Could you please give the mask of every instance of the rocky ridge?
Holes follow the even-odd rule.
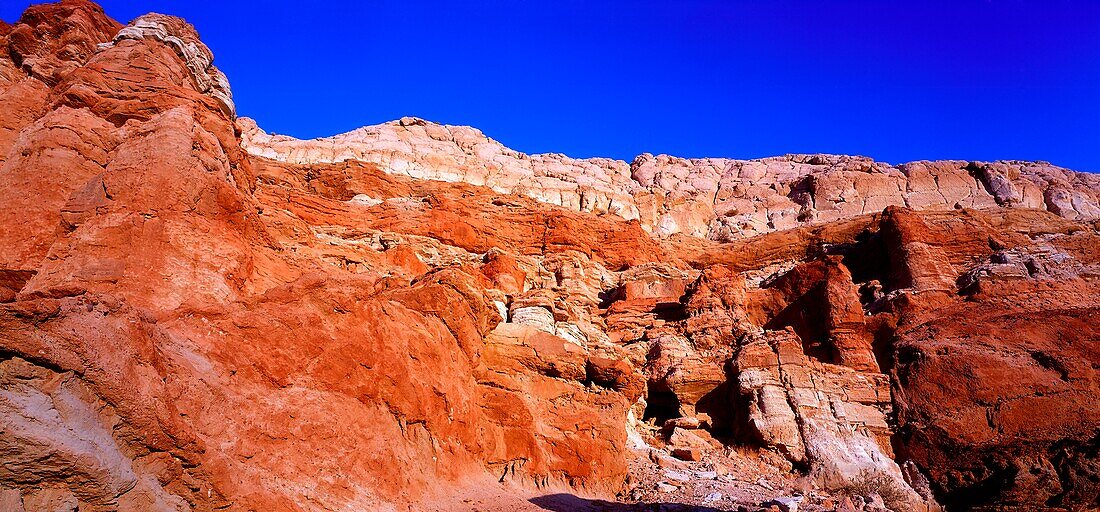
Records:
[[[441,125],[409,117],[392,122],[363,128],[335,136],[309,140],[265,133],[249,118],[239,119],[243,148],[250,154],[289,163],[309,165],[353,160],[377,165],[386,172],[410,177],[487,186],[498,192],[525,195],[540,201],[580,211],[616,215],[627,220],[639,220],[644,230],[663,238],[676,232],[721,241],[878,212],[889,206],[938,211],[960,208],[1018,207],[1048,210],[1062,217],[1083,220],[1100,220],[1100,178],[1040,162],[1003,162],[922,161],[893,166],[862,157],[827,155],[791,155],[754,160],[737,160],[718,158],[688,159],[644,153],[630,162],[605,158],[577,159],[556,153],[528,155],[507,148],[471,127]]]
[[[1099,505],[1097,438],[1100,245],[1095,177],[1036,163],[917,162],[895,168],[856,157],[794,156],[743,162],[642,156],[633,163],[514,153],[469,128],[444,127],[410,119],[311,142],[269,135],[234,114],[229,87],[193,28],[175,17],[148,14],[123,27],[85,0],[31,7],[15,25],[0,29],[0,180],[0,324],[0,508],[10,510],[645,510],[656,505],[707,510],[833,510],[1086,509]]]

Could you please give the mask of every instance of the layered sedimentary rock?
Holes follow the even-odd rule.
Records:
[[[363,208],[313,193],[278,198],[297,184],[257,186],[257,181],[301,180],[307,170],[255,167],[239,149],[224,97],[209,88],[191,57],[207,54],[191,28],[178,19],[144,16],[119,34],[89,32],[68,20],[93,18],[93,27],[113,25],[96,6],[82,1],[35,8],[11,31],[18,34],[29,23],[105,44],[50,86],[5,59],[6,93],[33,79],[45,93],[3,106],[19,115],[4,117],[18,134],[3,146],[3,372],[2,488],[14,490],[23,510],[44,510],[46,502],[95,509],[377,509],[421,499],[436,483],[513,475],[542,486],[567,485],[608,492],[621,486],[625,471],[623,418],[639,390],[606,359],[580,351],[581,374],[545,376],[491,356],[500,344],[492,334],[504,316],[492,301],[524,283],[522,269],[505,270],[511,280],[500,280],[469,243],[508,245],[498,237],[455,228],[458,210],[434,207],[421,198],[434,194],[456,208],[466,190],[430,191],[418,198],[398,198],[370,218],[385,225],[388,215],[451,210],[435,227],[451,233],[463,249],[413,234],[380,233],[373,246],[360,224],[309,223],[289,210],[303,201],[314,216],[331,217],[326,208]],[[413,184],[381,180],[372,194],[416,193]],[[561,242],[598,246],[563,232]],[[544,221],[530,217],[530,232],[545,232]],[[65,58],[67,48],[39,59]],[[608,227],[601,236],[628,228]]]
[[[232,94],[227,77],[212,64],[213,54],[199,39],[193,28],[181,19],[157,14],[147,14],[136,19],[117,33],[112,42],[99,44],[98,49],[105,50],[124,40],[135,40],[152,39],[163,43],[172,48],[185,63],[189,70],[197,90],[215,97],[222,105],[226,114],[235,117],[235,106],[232,100]]]
[[[0,507],[13,510],[451,510],[464,508],[445,499],[489,487],[629,497],[638,492],[640,464],[671,471],[649,491],[676,493],[690,473],[716,482],[722,458],[734,451],[757,454],[762,476],[802,475],[816,493],[856,494],[896,510],[978,507],[1071,509],[1097,507],[1098,308],[1100,268],[1096,177],[1034,162],[916,162],[895,167],[856,157],[805,155],[746,161],[642,155],[633,162],[514,153],[474,130],[407,119],[312,142],[270,135],[235,113],[228,84],[192,27],[174,17],[148,14],[123,27],[86,0],[30,8],[14,26],[0,25],[0,358]]]
[[[1039,162],[1007,162],[923,161],[893,166],[861,157],[826,155],[792,155],[754,160],[686,159],[663,155],[642,154],[629,162],[603,158],[578,159],[559,154],[530,155],[511,150],[472,127],[440,125],[416,118],[407,118],[326,138],[303,140],[266,133],[248,118],[240,121],[243,148],[251,154],[295,164],[337,163],[352,160],[376,164],[386,172],[411,177],[488,186],[501,193],[515,193],[574,210],[615,215],[627,220],[638,219],[646,231],[661,236],[680,233],[721,241],[809,224],[828,222],[881,211],[888,206],[903,206],[918,210],[949,210],[956,208],[1011,207],[1045,209],[1068,219],[1100,220],[1100,178]]]
[[[1044,507],[1093,508],[1100,502],[1100,487],[1096,486],[1098,426],[1095,411],[1100,404],[1097,383],[1098,338],[1095,325],[1100,298],[1096,281],[1100,275],[1094,231],[1053,225],[1019,226],[1015,232],[998,232],[980,224],[971,226],[979,233],[973,243],[988,243],[991,247],[979,256],[961,250],[956,226],[929,226],[926,240],[960,270],[957,282],[962,299],[948,301],[934,292],[914,300],[893,341],[896,364],[893,370],[899,429],[895,444],[902,456],[927,469],[932,483],[943,492],[942,501],[956,509],[1031,510]]]
[[[885,375],[859,371],[814,360],[803,353],[801,340],[792,330],[756,336],[742,345],[735,362],[739,389],[750,404],[747,417],[751,432],[767,445],[775,447],[794,462],[809,463],[816,478],[827,484],[848,482],[872,474],[881,474],[905,493],[904,504],[909,509],[929,508],[923,498],[910,489],[892,455],[890,440],[891,431],[886,414],[890,409],[889,381]]]

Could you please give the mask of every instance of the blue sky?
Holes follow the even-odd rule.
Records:
[[[322,1],[208,2],[104,0],[107,13],[124,22],[149,10],[179,15],[194,23],[230,79],[240,114],[253,117],[269,131],[304,137],[324,136],[409,115],[444,123],[473,125],[508,146],[526,152],[560,152],[579,157],[610,156],[629,160],[641,152],[748,158],[798,152],[860,154],[895,163],[919,159],[1042,159],[1079,170],[1100,171],[1100,2],[1059,0],[860,1],[550,1]],[[0,18],[11,22],[30,1],[2,0]]]

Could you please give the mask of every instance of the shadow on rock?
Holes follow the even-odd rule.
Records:
[[[536,497],[529,500],[533,504],[545,510],[557,512],[724,512],[723,510],[709,507],[680,504],[659,503],[641,504],[618,503],[603,500],[582,498],[571,494],[560,493]]]

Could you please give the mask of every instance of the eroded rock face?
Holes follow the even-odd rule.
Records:
[[[949,210],[955,208],[1013,207],[1045,209],[1068,219],[1100,220],[1099,178],[1037,162],[912,162],[895,167],[865,158],[828,155],[793,155],[755,160],[690,159],[642,154],[631,163],[603,158],[575,159],[559,154],[529,155],[513,151],[470,127],[440,125],[416,118],[407,118],[322,139],[304,140],[264,132],[251,119],[241,119],[242,145],[250,154],[296,164],[311,164],[356,161],[375,164],[386,172],[416,178],[484,185],[499,192],[519,194],[574,210],[639,220],[645,230],[661,238],[680,233],[721,241],[878,212],[891,205],[921,210]]]
[[[511,478],[542,486],[572,486],[612,494],[625,480],[625,412],[643,390],[614,347],[583,349],[574,371],[548,376],[515,364],[520,358],[495,358],[502,302],[525,288],[525,263],[510,254],[482,255],[492,247],[598,247],[630,260],[629,244],[648,243],[625,226],[578,231],[585,218],[564,218],[560,232],[545,231],[555,212],[534,218],[473,189],[419,190],[363,168],[375,187],[362,192],[392,200],[384,204],[347,201],[339,190],[309,183],[306,170],[255,165],[239,150],[226,88],[219,86],[206,49],[182,20],[151,14],[122,29],[90,4],[75,2],[33,11],[37,31],[79,31],[66,37],[99,44],[98,50],[49,75],[4,60],[4,94],[22,100],[4,104],[4,125],[18,135],[5,139],[2,207],[3,233],[3,385],[0,487],[26,510],[72,507],[127,510],[286,509],[381,509],[426,499],[443,482]],[[523,215],[531,233],[486,231],[492,216]],[[492,213],[471,217],[457,199],[472,191]],[[75,16],[116,30],[94,31],[68,21]],[[368,216],[344,225],[330,221],[366,210]],[[435,221],[412,221],[414,210]]]
[[[1096,486],[1097,422],[1097,331],[1096,259],[1086,265],[1064,253],[1057,273],[1018,271],[1012,263],[979,264],[978,286],[971,286],[968,300],[935,310],[935,318],[923,315],[898,327],[896,375],[900,453],[928,470],[933,484],[943,491],[943,502],[955,508],[992,508],[993,504],[1026,509],[1041,507],[1094,507],[1100,499],[1100,487]],[[1012,259],[997,252],[994,260]],[[1047,270],[1055,259],[1043,263]]]
[[[224,112],[231,116],[235,116],[235,106],[232,100],[232,95],[227,77],[212,64],[213,54],[190,25],[178,18],[152,13],[137,18],[117,33],[112,42],[99,45],[98,50],[108,49],[122,41],[151,39],[166,44],[174,50],[187,66],[198,91],[213,96],[222,104]]]
[[[739,390],[748,400],[748,421],[753,434],[766,444],[776,447],[794,462],[810,464],[816,477],[827,484],[848,482],[870,473],[882,473],[907,493],[905,503],[911,509],[928,508],[922,498],[910,490],[892,456],[890,441],[891,430],[886,417],[891,408],[888,377],[876,372],[862,372],[813,360],[803,352],[801,339],[791,329],[752,337],[740,349],[735,362]]]
[[[520,488],[629,496],[640,463],[694,479],[685,464],[710,464],[732,450],[755,454],[764,475],[802,474],[822,492],[841,492],[874,481],[894,511],[952,506],[1087,508],[1097,505],[1097,281],[1100,269],[1096,178],[1039,163],[917,162],[894,167],[857,157],[798,155],[750,161],[641,155],[633,162],[519,154],[473,130],[407,119],[313,142],[266,134],[247,119],[235,119],[228,83],[193,29],[177,17],[146,15],[123,27],[87,1],[33,7],[14,25],[0,30],[0,263],[0,507],[16,510],[419,510],[472,486],[516,485]]]
[[[34,6],[27,9],[15,25],[5,30],[6,48],[4,58],[31,76],[51,85],[55,84],[71,71],[84,64],[93,56],[99,43],[112,37],[122,26],[106,16],[100,7],[91,2],[83,0],[71,0],[55,4]]]

